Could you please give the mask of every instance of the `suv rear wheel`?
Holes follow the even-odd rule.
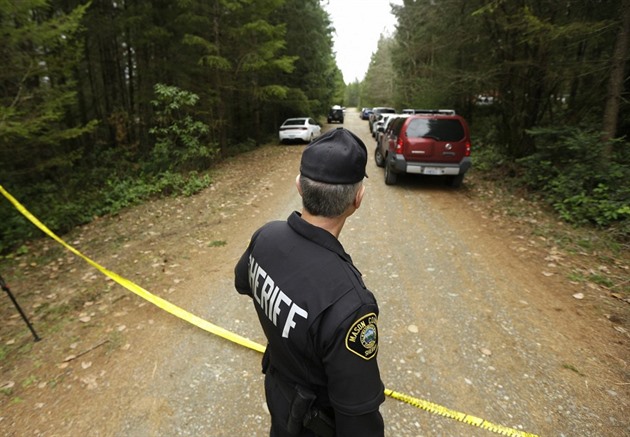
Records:
[[[397,174],[392,171],[390,167],[386,162],[385,164],[385,169],[384,173],[385,179],[385,184],[388,185],[395,185],[397,181]]]
[[[374,156],[376,165],[381,168],[385,166],[385,161],[384,157],[381,152],[378,146],[377,146],[375,150],[375,154]]]

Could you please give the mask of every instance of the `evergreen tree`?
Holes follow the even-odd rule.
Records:
[[[363,84],[361,91],[361,100],[369,106],[395,106],[395,74],[392,62],[392,48],[395,40],[381,35],[377,45],[377,51],[373,53],[371,59]]]
[[[17,172],[21,174],[36,173],[41,177],[55,168],[72,165],[72,161],[77,158],[81,151],[68,150],[66,140],[79,136],[86,131],[86,127],[66,123],[67,115],[74,110],[76,94],[72,68],[76,63],[78,46],[74,37],[86,7],[78,8],[70,15],[58,15],[48,7],[44,0],[32,0],[16,2],[0,0],[0,17],[2,29],[0,36],[0,55],[3,60],[3,66],[0,70],[0,150],[3,172]]]
[[[27,196],[37,193],[48,200],[49,204],[36,205],[34,212],[45,211],[49,213],[72,194],[78,183],[73,168],[83,158],[84,150],[71,140],[87,132],[93,127],[93,123],[79,124],[73,114],[77,114],[74,70],[81,49],[75,37],[86,7],[78,7],[68,14],[61,14],[51,8],[45,0],[26,0],[17,2],[6,0],[0,0],[0,56],[3,65],[0,72],[0,178],[16,195]],[[18,235],[33,232],[30,228],[19,228],[19,221],[4,202],[0,207],[0,222],[6,224],[1,229],[3,241],[10,241]]]
[[[312,116],[325,114],[331,105],[340,104],[343,97],[344,84],[342,73],[338,68],[334,59],[332,35],[334,31],[329,17],[318,0],[286,0],[285,4],[277,12],[276,21],[286,23],[286,54],[297,58],[295,62],[295,70],[285,76],[284,81],[290,89],[289,97],[281,109],[279,119],[291,116]]]

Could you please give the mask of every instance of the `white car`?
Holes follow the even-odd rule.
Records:
[[[284,121],[279,130],[279,139],[281,143],[295,142],[296,141],[309,142],[321,135],[321,127],[314,119],[306,117],[302,117],[300,118],[290,118]]]
[[[378,143],[380,135],[384,130],[384,126],[385,127],[389,119],[401,114],[389,113],[384,113],[379,115],[377,119],[373,124],[372,134],[373,138],[375,138]],[[379,132],[379,127],[381,129]]]

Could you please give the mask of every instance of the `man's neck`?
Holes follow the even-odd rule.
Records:
[[[345,215],[338,217],[332,218],[312,215],[303,209],[301,212],[302,219],[309,223],[313,225],[321,228],[327,231],[337,238],[339,238],[340,233],[345,223],[347,216]]]

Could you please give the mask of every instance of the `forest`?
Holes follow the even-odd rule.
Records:
[[[561,218],[576,225],[604,228],[625,245],[630,239],[630,106],[629,102],[630,0],[407,0],[391,7],[398,21],[394,35],[382,35],[364,80],[346,84],[337,66],[333,46],[334,28],[321,0],[0,0],[0,164],[0,183],[52,229],[63,234],[78,225],[155,196],[190,195],[211,184],[210,169],[220,161],[276,140],[278,126],[286,117],[308,115],[322,120],[330,105],[340,103],[348,107],[453,108],[468,119],[473,135],[474,169],[500,182],[507,181],[543,199]],[[12,252],[39,233],[4,200],[0,204],[0,253]]]

